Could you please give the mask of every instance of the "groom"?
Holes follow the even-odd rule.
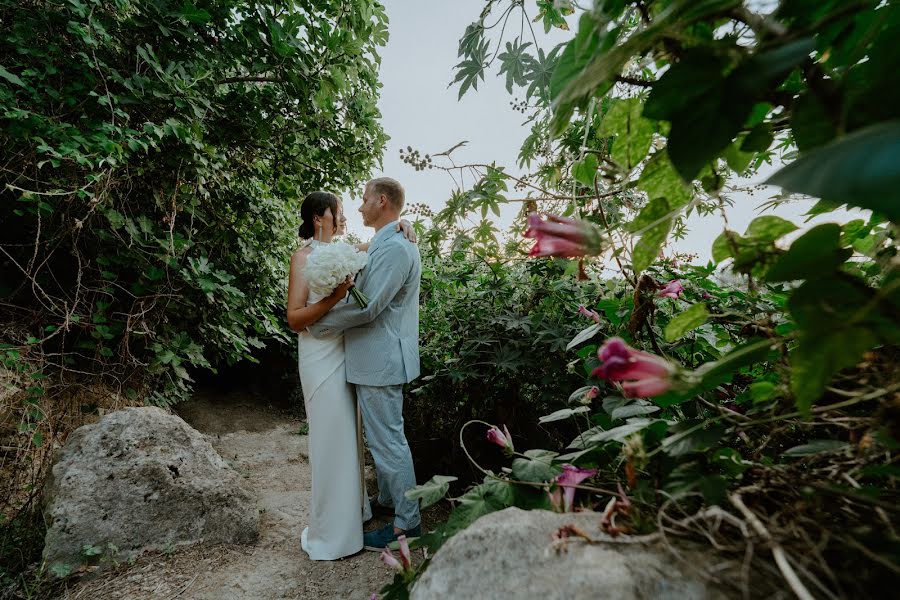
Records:
[[[392,524],[364,534],[364,546],[370,550],[381,550],[402,534],[412,537],[421,535],[418,502],[406,498],[405,492],[416,485],[411,453],[404,432],[402,410],[403,401],[402,386],[419,376],[418,317],[421,265],[418,247],[408,242],[396,228],[404,203],[404,191],[399,182],[390,178],[377,178],[368,182],[363,193],[363,204],[359,209],[365,225],[377,231],[368,248],[369,262],[358,278],[357,285],[369,299],[368,307],[361,309],[353,302],[341,303],[308,329],[316,337],[327,337],[344,330],[347,381],[355,385],[368,443],[375,462],[379,489],[378,504],[394,508],[395,518]]]

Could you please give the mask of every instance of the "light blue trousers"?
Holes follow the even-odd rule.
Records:
[[[416,485],[416,481],[411,453],[404,433],[402,385],[376,386],[356,385],[356,390],[363,421],[366,439],[375,463],[379,492],[378,502],[385,506],[394,507],[395,515],[394,525],[399,529],[408,530],[420,524],[418,501],[406,499],[405,492]]]

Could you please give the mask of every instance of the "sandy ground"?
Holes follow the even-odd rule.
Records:
[[[261,513],[260,538],[254,546],[178,547],[168,552],[142,556],[131,564],[120,566],[70,584],[57,598],[67,599],[259,600],[339,598],[344,599],[367,599],[393,578],[393,574],[379,561],[377,553],[364,552],[336,562],[312,562],[299,547],[300,534],[306,523],[309,501],[310,473],[306,436],[299,434],[304,424],[268,406],[258,398],[245,392],[215,396],[201,394],[176,411],[190,424],[206,435],[222,457],[245,478],[247,486],[256,492]],[[376,520],[365,525],[367,530],[386,521]],[[428,527],[431,514],[425,514],[424,525]]]

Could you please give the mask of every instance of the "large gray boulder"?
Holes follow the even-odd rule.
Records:
[[[434,556],[430,565],[412,590],[411,600],[514,598],[518,600],[577,599],[715,600],[726,597],[696,576],[686,572],[686,568],[665,551],[651,544],[615,542],[599,530],[601,515],[592,512],[563,514],[509,508],[483,517],[445,543]],[[577,541],[568,544],[565,551],[559,552],[551,547],[553,533],[566,524],[574,524],[593,538],[611,540],[606,543],[588,545]]]
[[[44,499],[48,530],[46,534],[44,556],[49,565],[76,567],[85,560],[84,546],[91,546],[87,553],[95,561],[102,557],[120,561],[149,550],[170,550],[179,545],[201,542],[251,544],[258,538],[259,513],[253,494],[242,486],[240,477],[216,452],[205,438],[180,418],[155,407],[128,408],[111,413],[94,423],[79,428],[69,435],[46,482]]]

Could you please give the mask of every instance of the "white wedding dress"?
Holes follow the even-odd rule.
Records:
[[[362,478],[362,445],[361,426],[352,385],[346,381],[343,334],[325,339],[317,339],[306,331],[298,335],[299,371],[309,428],[309,456],[312,473],[312,486],[308,525],[301,534],[301,547],[312,560],[333,560],[359,552],[363,547],[363,521],[371,518],[371,511]],[[322,297],[310,292],[309,304],[318,302]]]

